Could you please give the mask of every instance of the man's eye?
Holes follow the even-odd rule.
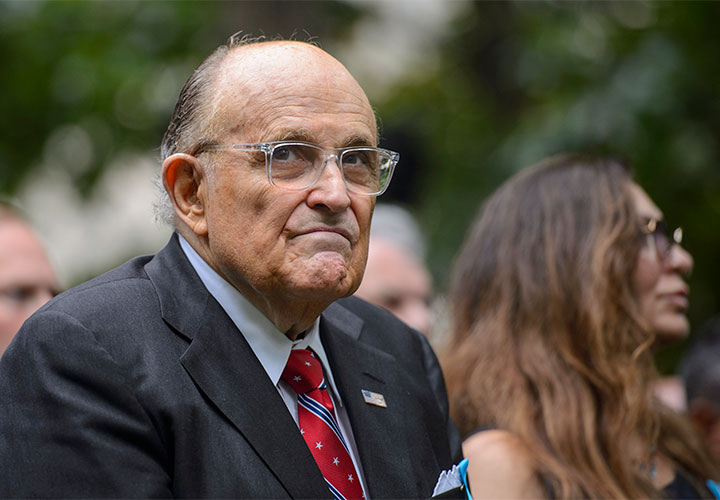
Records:
[[[354,165],[360,163],[362,163],[362,160],[358,154],[348,154],[343,157],[343,163],[349,165]]]
[[[286,147],[279,147],[275,149],[273,156],[274,159],[280,161],[287,161],[290,159],[291,155],[290,148]]]
[[[273,155],[273,159],[277,161],[288,162],[292,162],[307,158],[311,155],[311,151],[305,151],[306,148],[302,148],[301,146],[278,146],[274,151]]]
[[[33,298],[34,293],[34,289],[27,287],[10,287],[10,288],[3,290],[0,294],[1,295],[8,299],[18,303],[25,302]]]
[[[389,310],[393,311],[399,309],[403,302],[402,296],[394,295],[390,295],[383,297],[380,303],[383,307]]]
[[[368,152],[360,151],[354,152],[346,153],[343,157],[342,161],[345,166],[353,166],[364,165],[370,167],[373,162],[371,156]]]

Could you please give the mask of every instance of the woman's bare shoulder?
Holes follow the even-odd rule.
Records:
[[[509,432],[501,430],[488,430],[473,434],[464,441],[463,446],[464,455],[469,461],[468,473],[472,497],[478,499],[490,498],[521,499],[536,499],[544,497],[544,492],[536,477],[533,461],[528,449],[519,439]]]

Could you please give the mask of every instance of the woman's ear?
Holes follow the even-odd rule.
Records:
[[[170,156],[163,162],[162,171],[163,184],[173,205],[176,216],[198,236],[204,236],[208,233],[204,201],[206,189],[206,178],[202,167],[196,157],[181,152]]]

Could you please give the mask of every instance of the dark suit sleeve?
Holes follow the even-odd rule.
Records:
[[[437,401],[443,416],[447,418],[447,429],[451,455],[453,463],[457,464],[463,458],[462,449],[462,441],[458,431],[454,423],[449,416],[449,406],[444,377],[439,363],[435,354],[425,336],[420,333],[424,364],[430,387]]]
[[[123,372],[91,331],[67,314],[45,310],[35,315],[28,321],[0,360],[0,498],[67,497],[171,497],[168,469],[171,460],[150,418],[134,395],[131,375]]]

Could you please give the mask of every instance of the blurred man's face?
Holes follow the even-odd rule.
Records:
[[[27,225],[17,219],[0,220],[0,354],[3,352],[23,323],[32,313],[56,294],[59,289],[56,278],[40,242]]]
[[[367,265],[362,283],[355,295],[389,310],[410,326],[427,335],[431,324],[431,315],[429,306],[431,295],[431,279],[428,271],[418,260],[415,256],[381,239],[373,238],[370,245]]]

